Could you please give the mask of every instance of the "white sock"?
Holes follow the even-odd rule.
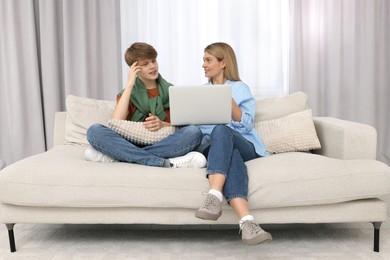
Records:
[[[221,192],[217,190],[213,189],[210,189],[208,193],[213,195],[216,196],[222,203],[223,197],[223,196]]]
[[[240,229],[242,227],[242,223],[245,221],[250,220],[250,221],[254,221],[254,217],[251,215],[247,215],[242,218],[241,219],[239,222]]]

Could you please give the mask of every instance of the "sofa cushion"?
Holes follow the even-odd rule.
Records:
[[[112,119],[108,121],[108,126],[117,133],[127,140],[134,144],[141,145],[150,145],[155,143],[163,139],[169,135],[174,133],[177,128],[173,126],[167,126],[160,129],[156,131],[151,131],[145,128],[142,122],[137,122],[125,120],[120,120]]]
[[[266,148],[269,153],[278,153],[300,151],[307,151],[321,148],[320,142],[317,135],[312,116],[311,110],[309,109],[303,111],[294,113],[280,118],[255,122],[255,128],[262,139]]]
[[[261,99],[256,101],[256,107],[255,122],[266,120],[274,119],[286,116],[293,113],[298,112],[305,110],[309,108],[308,103],[308,95],[302,92],[296,92],[289,95],[277,98],[267,98]]]
[[[314,125],[311,113],[308,104],[308,96],[302,92],[296,92],[289,95],[277,98],[269,98],[261,99],[256,102],[256,109],[255,122],[254,126],[264,143],[268,152],[272,154],[277,153],[300,151],[307,151],[321,148],[321,147]]]
[[[86,138],[86,132],[89,127],[93,124],[97,123],[107,125],[115,106],[115,101],[109,101],[92,99],[70,95],[69,95],[66,100],[67,115],[65,127],[65,138],[66,142],[70,143],[74,143],[84,145],[90,145]]]
[[[247,162],[248,171],[250,172],[249,186],[250,196],[250,206],[256,208],[286,206],[316,205],[321,204],[329,204],[361,199],[380,197],[390,192],[390,168],[385,164],[379,161],[366,159],[348,160],[335,159],[315,154],[300,152],[292,152],[272,155],[268,157]]]
[[[196,209],[204,199],[201,193],[208,190],[209,185],[205,175],[205,169],[175,169],[124,163],[105,163],[89,162],[84,159],[84,147],[77,145],[59,145],[47,152],[24,159],[2,170],[0,176],[0,201],[4,203],[29,206],[66,207],[141,207],[180,208]],[[390,193],[390,171],[388,166],[376,160],[339,160],[308,153],[281,153],[247,162],[249,178],[249,206],[254,209],[274,207],[329,204],[366,198],[374,198]]]

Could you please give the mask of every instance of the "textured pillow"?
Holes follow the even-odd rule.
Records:
[[[321,147],[315,128],[312,117],[312,111],[309,109],[303,111],[294,113],[280,118],[262,121],[255,123],[255,128],[261,137],[268,152],[273,153],[293,152],[300,151],[307,151],[321,148]]]
[[[111,128],[117,133],[126,139],[134,144],[141,145],[150,145],[155,143],[161,140],[171,134],[175,132],[177,128],[172,126],[163,127],[157,131],[150,131],[145,128],[142,122],[137,122],[125,120],[121,120],[111,119],[108,124],[110,128]]]
[[[66,100],[67,115],[65,127],[65,139],[67,143],[74,143],[84,145],[90,145],[86,138],[86,132],[89,127],[93,124],[98,123],[106,125],[108,124],[108,120],[110,119],[116,103],[115,101],[109,101],[92,99],[70,95],[69,95]]]

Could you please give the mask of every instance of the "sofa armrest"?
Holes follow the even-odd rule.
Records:
[[[377,139],[377,134],[376,129],[368,125],[330,117],[314,117],[313,119],[319,140],[321,144],[321,149],[313,151],[315,153],[320,154],[328,157],[342,159],[376,159]]]
[[[55,115],[54,129],[53,140],[53,146],[56,146],[64,143],[65,141],[65,126],[67,114],[67,112],[56,112]]]

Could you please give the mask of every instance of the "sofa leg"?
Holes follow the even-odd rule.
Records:
[[[14,233],[13,228],[15,224],[5,224],[7,228],[8,232],[9,239],[10,249],[11,252],[15,252],[16,250],[14,235]]]
[[[379,247],[380,233],[380,229],[382,222],[373,222],[374,228],[374,250],[375,252],[379,252]]]

